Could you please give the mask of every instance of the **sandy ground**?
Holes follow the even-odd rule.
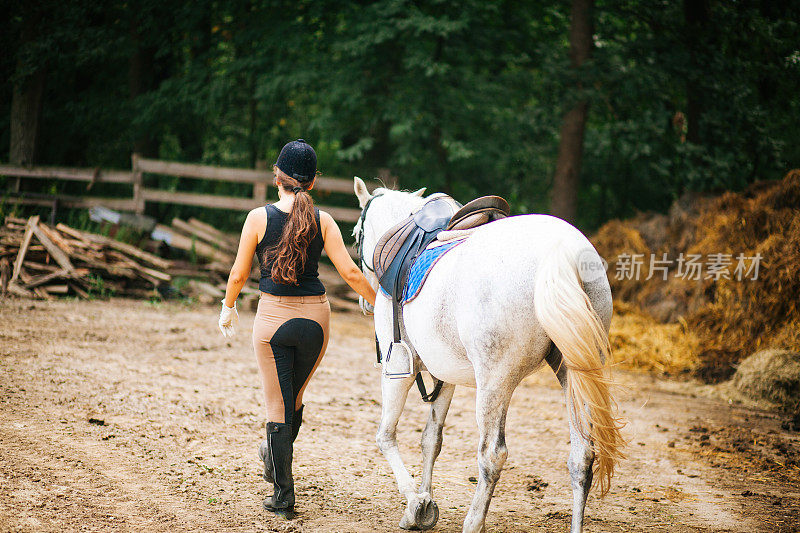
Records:
[[[299,517],[290,523],[262,512],[261,499],[270,493],[260,476],[256,449],[263,430],[262,399],[250,341],[251,313],[245,311],[237,337],[227,342],[216,329],[216,308],[122,300],[38,302],[3,300],[0,309],[0,531],[396,531],[403,504],[390,471],[373,441],[379,418],[379,373],[373,366],[372,327],[367,317],[335,313],[329,351],[307,392],[305,422],[296,446],[295,470]],[[620,465],[611,493],[605,498],[589,497],[587,531],[800,531],[800,436],[782,428],[782,417],[698,396],[687,383],[667,382],[642,374],[621,374],[620,406],[628,421],[629,458]],[[569,440],[561,392],[547,367],[524,381],[515,394],[507,421],[509,457],[490,509],[486,528],[491,531],[567,531],[572,500],[565,465]],[[472,389],[458,388],[446,425],[444,447],[435,471],[434,494],[442,513],[436,531],[459,531],[475,486],[477,434]],[[398,435],[405,458],[415,474],[420,472],[419,440],[428,409],[413,393]]]

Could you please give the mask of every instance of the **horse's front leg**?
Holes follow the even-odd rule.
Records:
[[[485,520],[493,492],[508,454],[505,439],[505,424],[508,407],[516,384],[507,383],[487,384],[481,385],[479,382],[476,398],[476,416],[480,437],[478,456],[479,476],[475,493],[463,525],[463,533],[478,533],[484,531]]]
[[[400,455],[396,435],[397,425],[404,408],[409,390],[414,381],[414,375],[401,379],[391,379],[382,374],[382,416],[376,439],[378,446],[392,469],[398,486],[399,492],[405,496],[409,504],[417,498],[417,488],[416,483],[408,471]],[[403,527],[403,519],[400,526]]]
[[[434,464],[441,449],[444,422],[455,390],[455,385],[444,384],[438,396],[431,404],[430,416],[422,436],[421,444],[423,455],[423,467],[421,487],[419,493],[408,499],[408,503],[399,527],[406,529],[419,529],[426,530],[431,528],[437,523],[439,515],[438,507],[432,497],[432,475]]]

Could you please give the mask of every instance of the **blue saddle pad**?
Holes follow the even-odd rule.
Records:
[[[464,240],[458,240],[445,244],[427,249],[422,252],[409,270],[407,283],[403,295],[403,303],[408,302],[417,296],[427,276],[437,261],[448,251]]]

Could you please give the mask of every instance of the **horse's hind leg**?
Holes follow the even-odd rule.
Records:
[[[421,444],[423,455],[423,468],[421,486],[421,492],[432,493],[432,476],[434,464],[440,452],[443,439],[443,427],[454,393],[455,385],[444,383],[438,396],[431,404],[430,415],[422,435]]]
[[[476,417],[480,435],[480,441],[478,454],[479,478],[474,496],[463,526],[463,532],[475,533],[484,531],[485,519],[493,492],[507,457],[507,449],[505,441],[505,424],[508,407],[516,383],[492,383],[491,385],[479,383],[476,398]]]
[[[592,467],[594,459],[594,453],[590,442],[577,431],[570,420],[569,424],[570,432],[570,451],[567,463],[571,479],[571,484],[573,492],[573,507],[571,533],[580,533],[583,529],[584,511],[593,476]],[[567,381],[567,368],[562,363],[562,357],[560,352],[553,344],[546,360],[554,371],[562,387],[566,393]]]

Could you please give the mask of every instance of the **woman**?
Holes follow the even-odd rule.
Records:
[[[250,273],[254,253],[258,256],[261,267],[260,289],[261,293],[253,330],[253,342],[261,376],[267,411],[266,438],[259,447],[259,455],[264,464],[264,478],[274,486],[274,494],[264,501],[264,508],[289,519],[294,515],[295,494],[291,468],[294,442],[302,422],[304,390],[324,355],[329,335],[330,307],[325,294],[325,289],[318,276],[318,262],[323,248],[342,278],[359,294],[374,305],[375,292],[351,258],[344,244],[340,230],[330,215],[314,207],[309,191],[313,188],[317,172],[315,151],[302,138],[284,145],[273,168],[279,195],[279,202],[252,210],[245,221],[236,258],[230,274],[219,320],[219,326],[224,336],[229,337],[234,333],[233,321],[238,319],[235,302]]]

